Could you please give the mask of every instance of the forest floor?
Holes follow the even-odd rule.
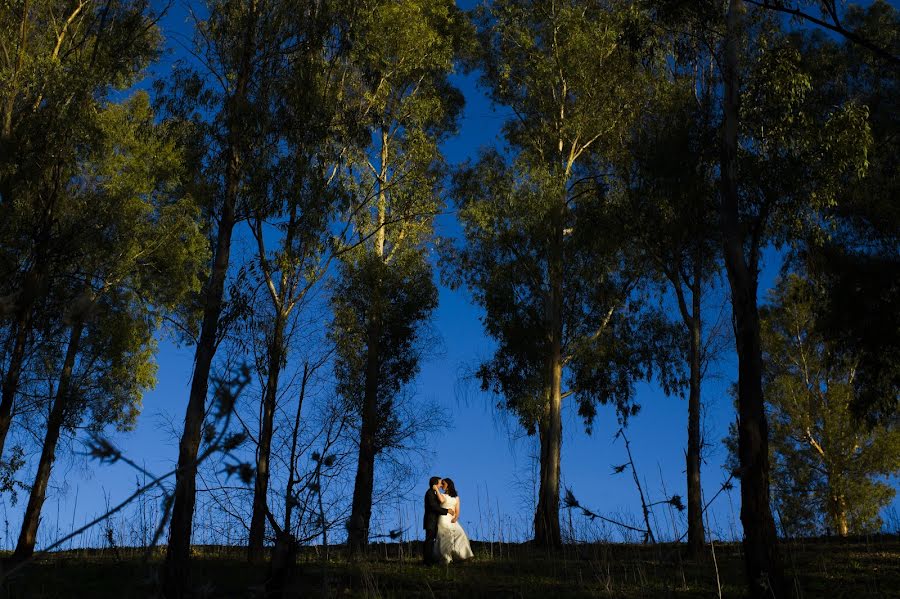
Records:
[[[551,554],[525,544],[472,542],[476,557],[467,563],[426,567],[419,562],[419,542],[375,544],[366,560],[348,561],[340,547],[330,547],[328,560],[321,548],[309,547],[302,550],[288,597],[616,597],[637,598],[742,596],[744,577],[739,543],[708,546],[702,561],[689,561],[682,555],[683,547],[612,544],[569,545]],[[900,597],[900,539],[896,535],[848,539],[821,539],[785,542],[780,547],[797,598],[861,599],[871,597]],[[143,549],[109,548],[100,550],[77,550],[55,553],[32,562],[14,574],[0,593],[0,598],[87,598],[91,599],[153,597],[161,559],[159,551],[145,562]],[[262,598],[268,567],[247,565],[241,548],[195,546],[193,583],[196,598]]]

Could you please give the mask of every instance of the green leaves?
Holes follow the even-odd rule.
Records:
[[[358,114],[367,131],[347,150],[347,167],[341,180],[353,204],[352,241],[344,242],[337,282],[332,287],[331,303],[334,316],[328,336],[336,345],[335,371],[339,393],[359,415],[374,414],[373,427],[376,451],[391,447],[404,432],[394,405],[397,397],[417,373],[426,338],[425,329],[438,300],[427,255],[433,234],[433,220],[443,207],[441,188],[445,167],[438,143],[454,131],[463,106],[462,94],[448,80],[470,37],[468,21],[451,0],[376,1],[366,4],[370,11],[352,34],[353,44],[346,63],[350,74],[345,96],[359,102]]]
[[[879,511],[893,499],[894,490],[880,478],[896,474],[900,456],[900,431],[890,422],[870,428],[850,413],[854,393],[852,385],[857,365],[853,357],[844,355],[837,361],[832,354],[834,348],[817,332],[816,313],[824,298],[821,287],[797,274],[788,272],[779,282],[771,297],[771,304],[764,310],[762,331],[766,369],[764,387],[768,408],[775,473],[773,477],[775,501],[782,507],[782,524],[790,534],[819,533],[823,525],[838,534],[870,532],[880,528]]]
[[[484,389],[502,396],[504,405],[516,413],[526,429],[533,433],[553,392],[574,396],[589,427],[599,403],[614,402],[623,418],[637,411],[630,403],[634,381],[648,373],[647,355],[636,350],[640,298],[631,295],[638,273],[631,271],[631,241],[624,235],[622,205],[609,191],[609,171],[647,97],[647,72],[627,42],[643,15],[631,7],[592,2],[549,3],[508,0],[497,2],[477,14],[484,84],[496,102],[509,107],[514,115],[503,128],[510,152],[485,151],[476,163],[456,173],[454,191],[466,244],[444,251],[452,278],[464,282],[485,311],[485,331],[498,342],[498,350],[477,372]],[[563,389],[553,389],[551,363],[563,370]]]

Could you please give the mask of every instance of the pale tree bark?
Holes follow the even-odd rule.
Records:
[[[832,483],[829,475],[829,490],[828,513],[831,525],[833,526],[837,535],[843,537],[849,536],[849,521],[847,511],[848,506],[844,495]]]
[[[782,598],[788,595],[779,554],[776,530],[770,504],[768,448],[768,430],[762,391],[762,358],[759,317],[757,303],[757,259],[753,255],[748,263],[744,251],[744,235],[740,221],[740,201],[736,168],[740,98],[739,55],[738,45],[742,27],[744,9],[741,0],[729,0],[724,55],[724,86],[723,109],[724,115],[721,150],[721,193],[720,216],[726,268],[730,286],[735,337],[738,357],[738,450],[741,487],[741,517],[744,533],[743,546],[746,577],[750,596]]]
[[[228,142],[225,151],[225,184],[222,209],[219,219],[213,265],[206,287],[200,336],[197,343],[189,397],[180,444],[170,530],[163,575],[163,594],[168,599],[179,599],[188,593],[191,585],[190,570],[190,546],[196,495],[197,458],[201,438],[211,365],[216,351],[216,343],[219,320],[223,307],[224,290],[230,256],[232,234],[236,219],[236,208],[241,178],[241,151],[244,141],[241,137],[241,121],[247,100],[256,40],[257,1],[253,0],[249,8],[242,43],[240,63],[233,94],[227,101]]]
[[[360,440],[350,517],[348,521],[348,546],[352,556],[363,552],[368,543],[374,482],[375,461],[378,450],[376,439],[378,427],[378,392],[381,385],[380,376],[380,355],[381,319],[378,313],[380,288],[374,290],[371,304],[376,312],[368,315],[366,367],[361,421]],[[388,130],[382,126],[381,135],[379,183],[374,251],[380,261],[385,259],[387,197],[389,149]]]
[[[540,457],[540,481],[537,505],[534,522],[536,545],[548,547],[559,547],[562,543],[559,519],[561,451],[562,435],[561,410],[561,393],[563,358],[562,351],[563,317],[563,241],[567,206],[565,193],[563,192],[552,216],[553,230],[548,260],[549,291],[546,304],[545,322],[548,352],[545,363],[545,382],[543,415],[539,423]]]

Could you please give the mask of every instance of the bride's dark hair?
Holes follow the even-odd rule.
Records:
[[[452,479],[448,478],[443,479],[447,486],[446,492],[449,496],[454,498],[458,496],[456,489],[455,484]]]

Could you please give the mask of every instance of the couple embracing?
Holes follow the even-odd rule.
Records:
[[[448,565],[452,560],[461,561],[474,557],[467,535],[458,522],[460,510],[460,500],[454,483],[450,478],[431,477],[424,499],[424,519],[425,539],[423,547],[423,560],[425,564],[443,563]]]

